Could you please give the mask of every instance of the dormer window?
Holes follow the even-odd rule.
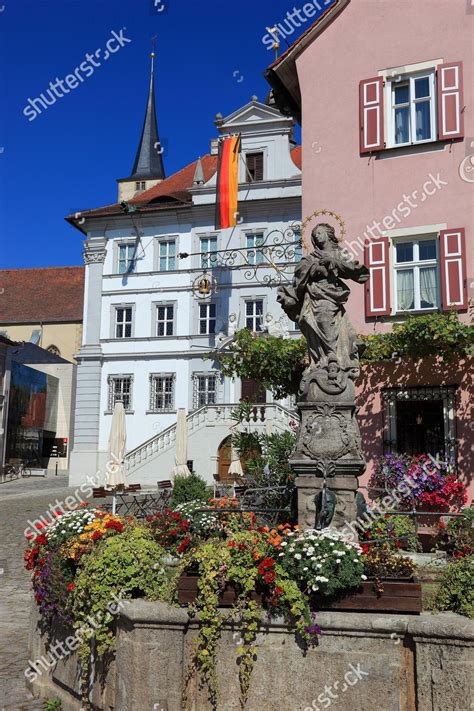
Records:
[[[263,152],[256,152],[252,153],[246,153],[246,182],[250,182],[263,181],[264,177],[264,159]]]
[[[146,181],[136,181],[135,186],[135,190],[138,191],[144,191],[146,188]]]

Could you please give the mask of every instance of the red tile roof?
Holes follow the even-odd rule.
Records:
[[[198,160],[195,160],[156,185],[129,200],[129,204],[135,204],[140,206],[140,212],[153,211],[158,209],[181,208],[191,205],[192,197],[189,191],[193,186],[193,180]],[[123,213],[119,205],[119,203],[80,212],[80,219],[87,217],[115,215]],[[217,155],[205,154],[201,159],[205,183],[209,180],[217,170]],[[301,145],[291,150],[292,161],[301,170]],[[75,226],[81,228],[73,214],[65,219]]]
[[[74,266],[72,267],[58,267],[0,270],[0,325],[19,323],[83,322],[84,272],[84,266]]]

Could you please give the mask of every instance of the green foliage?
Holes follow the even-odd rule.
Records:
[[[43,707],[43,711],[61,711],[62,707],[62,703],[60,699],[57,698],[53,699],[46,700]]]
[[[409,551],[421,551],[421,546],[418,539],[416,523],[409,516],[399,515],[381,515],[372,523],[371,527],[364,532],[363,538],[368,540],[387,539],[392,539],[385,542],[392,549],[400,548]]]
[[[188,680],[197,672],[201,684],[207,686],[210,701],[213,708],[218,704],[218,690],[216,667],[222,626],[226,619],[226,612],[219,610],[219,593],[225,585],[232,585],[237,595],[237,600],[227,618],[237,626],[240,639],[236,649],[239,668],[240,696],[241,709],[245,707],[257,650],[255,642],[261,624],[262,608],[252,599],[256,590],[266,590],[274,614],[282,614],[289,624],[294,625],[302,640],[308,642],[309,636],[304,627],[312,621],[307,598],[299,589],[296,581],[290,579],[285,570],[270,556],[274,549],[267,536],[255,530],[234,532],[227,540],[213,538],[188,552],[183,561],[183,569],[198,570],[198,592],[196,601],[189,611],[190,616],[199,613],[200,626],[196,640],[191,668],[188,673]]]
[[[441,577],[437,588],[428,603],[430,609],[438,612],[445,611],[451,611],[472,618],[474,617],[474,556],[468,556],[466,557],[457,559],[448,564]]]
[[[293,471],[289,465],[288,461],[294,449],[296,441],[296,435],[290,431],[268,434],[235,429],[232,435],[232,445],[237,451],[241,459],[245,460],[247,477],[256,486],[280,486],[292,484],[294,477]],[[248,403],[241,403],[236,410],[232,412],[232,417],[240,424],[251,421],[247,411],[251,407]]]
[[[156,600],[163,594],[167,580],[161,565],[161,559],[165,552],[152,538],[151,532],[143,527],[131,525],[120,535],[101,540],[88,555],[82,557],[79,564],[71,597],[70,608],[73,616],[75,630],[82,630],[85,639],[79,648],[79,654],[83,664],[87,662],[89,646],[88,640],[94,637],[97,655],[101,656],[113,648],[115,637],[112,629],[114,604],[118,606],[117,599],[122,600],[142,597],[146,599]],[[95,623],[91,628],[91,618]]]
[[[444,550],[446,550],[448,554],[457,558],[468,555],[474,552],[474,507],[469,507],[465,506],[460,512],[464,516],[460,517],[450,517],[447,521],[439,520],[437,525],[438,531],[436,545]]]
[[[459,357],[473,354],[474,327],[465,324],[460,321],[456,312],[451,312],[409,316],[403,322],[394,324],[391,332],[366,336],[360,336],[366,347],[361,358],[362,362],[373,362],[389,360],[395,352],[401,357],[416,360],[430,356],[441,356],[449,360],[455,356]]]
[[[170,505],[174,509],[177,505],[198,500],[203,502],[207,501],[213,494],[212,487],[208,486],[205,480],[197,474],[193,473],[188,476],[176,476],[173,485],[173,490]]]
[[[242,329],[236,333],[232,347],[232,351],[214,353],[213,357],[220,363],[223,374],[230,377],[250,378],[262,384],[263,387],[271,391],[276,399],[281,399],[298,392],[299,385],[305,365],[307,350],[305,338],[292,339],[256,334],[247,329]]]

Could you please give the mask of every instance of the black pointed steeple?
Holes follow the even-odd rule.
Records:
[[[159,180],[165,178],[165,174],[162,154],[163,150],[159,138],[157,124],[154,87],[154,61],[155,53],[151,52],[151,68],[150,85],[145,116],[140,140],[130,179],[152,179]]]

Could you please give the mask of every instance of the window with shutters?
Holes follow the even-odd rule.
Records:
[[[440,298],[438,256],[438,244],[435,238],[429,239],[408,239],[394,241],[393,250],[393,277],[395,302],[394,307],[395,312],[402,312],[438,309],[440,305]]]
[[[360,154],[369,154],[388,149],[411,146],[437,141],[447,141],[464,137],[463,63],[457,62],[444,64],[439,60],[431,60],[396,68],[380,70],[377,75],[359,82]]]
[[[108,410],[109,412],[113,411],[115,404],[120,401],[123,402],[125,411],[131,411],[132,405],[132,399],[133,375],[111,375],[108,379]]]
[[[264,156],[263,152],[256,152],[252,153],[246,153],[246,175],[245,182],[250,182],[263,181],[264,177]]]
[[[175,373],[166,373],[164,374],[150,374],[150,412],[169,412],[175,409],[174,401],[175,387]]]
[[[133,306],[117,306],[115,309],[115,326],[114,337],[120,339],[132,337],[133,313]]]
[[[427,72],[410,76],[398,76],[387,82],[387,94],[389,111],[388,120],[387,147],[405,146],[437,140],[436,125],[436,101],[435,70]]]

